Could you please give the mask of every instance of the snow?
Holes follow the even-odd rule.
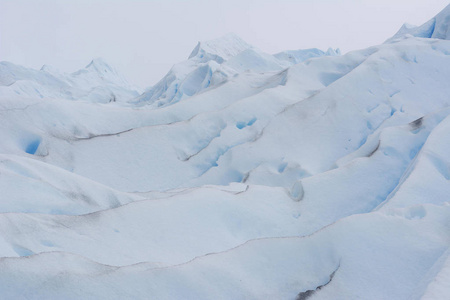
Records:
[[[416,26],[408,24],[404,24],[398,32],[391,38],[387,41],[393,41],[404,38],[410,36],[426,38],[432,38],[450,40],[449,20],[450,22],[450,7],[449,5],[445,8],[438,14],[427,22],[420,26]]]
[[[73,100],[82,100],[105,103],[118,101],[123,102],[129,101],[133,98],[138,96],[138,91],[131,87],[124,78],[113,68],[107,64],[104,60],[97,58],[84,68],[71,74],[64,74],[50,66],[44,65],[39,71],[12,64],[8,62],[0,62],[0,95],[3,97],[15,97],[18,95],[23,97],[38,98],[55,98]]]
[[[313,49],[308,49],[290,50],[278,53],[274,55],[277,58],[281,60],[285,60],[289,62],[291,64],[297,64],[311,58],[327,55],[331,56],[340,55],[341,53],[339,49],[334,49],[330,48],[325,52],[321,50],[316,48],[311,48]]]
[[[423,294],[422,299],[426,300],[431,299],[445,299],[450,293],[450,288],[448,283],[450,278],[450,265],[449,250],[447,250],[437,262],[435,267],[439,267],[438,272],[429,284],[426,290],[424,296]],[[447,259],[444,261],[442,260]]]
[[[233,33],[229,33],[219,38],[212,40],[201,42],[199,42],[190,55],[189,59],[196,57],[202,62],[210,60],[216,60],[219,64],[228,59],[239,54],[241,52],[252,47],[239,37]]]
[[[148,263],[118,268],[96,264],[77,255],[54,252],[28,257],[2,259],[0,273],[3,284],[3,295],[15,296],[18,288],[23,296],[31,295],[38,298],[96,298],[106,296],[117,299],[122,297],[141,298],[146,294],[158,298],[178,298],[201,299],[220,298],[247,299],[276,298],[295,298],[298,294],[328,283],[331,274],[335,272],[333,279],[318,292],[314,293],[312,298],[329,299],[341,294],[351,299],[410,299],[415,296],[414,291],[415,287],[448,247],[448,226],[438,225],[450,216],[448,208],[426,207],[427,215],[420,219],[408,219],[402,216],[388,216],[377,213],[353,216],[308,237],[275,238],[250,241],[239,247],[220,253],[200,257],[192,261],[170,267],[159,267]],[[46,267],[37,272],[40,265]]]
[[[233,77],[244,72],[254,72],[258,73],[279,71],[312,57],[339,55],[340,51],[331,49],[326,52],[316,49],[301,50],[288,52],[288,57],[293,56],[295,59],[286,58],[283,54],[270,55],[250,45],[234,34],[229,34],[220,38],[213,40],[198,43],[187,60],[178,64],[174,65],[167,75],[156,84],[136,99],[136,103],[149,105],[156,108],[168,106],[200,93],[206,89],[210,89],[218,86],[229,80]]]
[[[0,63],[0,254],[0,292],[7,299],[273,299],[445,299],[449,296],[450,202],[450,85],[450,41],[446,32],[450,6],[421,27],[404,26],[397,35],[383,44],[341,55],[339,50],[289,50],[270,56],[232,34],[212,41],[200,42],[186,61],[176,64],[162,80],[140,96],[115,69],[100,59],[94,59],[85,69],[66,75],[48,65],[37,71],[5,62]]]

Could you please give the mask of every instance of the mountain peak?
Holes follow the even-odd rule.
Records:
[[[51,65],[45,64],[41,67],[40,71],[41,71],[57,76],[61,77],[62,76],[62,72],[60,70],[53,66]]]
[[[416,26],[405,23],[393,37],[387,40],[387,42],[399,39],[404,38],[409,35],[414,37],[429,38],[434,38],[441,39],[450,40],[450,32],[449,28],[450,20],[450,3],[439,13],[434,17],[425,23],[420,26]]]
[[[246,42],[234,33],[229,33],[219,38],[201,42],[199,42],[190,55],[189,59],[196,57],[203,61],[204,57],[212,58],[220,63],[234,56],[247,49],[252,48],[252,46]]]
[[[434,30],[432,36],[434,38],[450,40],[450,32],[449,28],[450,20],[450,4],[449,4],[433,19],[435,19],[435,23]]]
[[[95,74],[95,76],[99,76],[102,80],[106,80],[115,84],[121,86],[132,89],[127,81],[122,74],[109,64],[105,60],[101,58],[94,58],[85,68],[79,71],[74,73],[79,75],[84,74],[91,74],[90,76]]]
[[[116,72],[104,59],[100,58],[94,58],[85,68],[89,70],[94,70],[100,73],[104,73],[102,74],[109,73],[116,73]]]

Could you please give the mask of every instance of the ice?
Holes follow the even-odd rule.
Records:
[[[438,14],[427,22],[422,25],[417,27],[413,25],[407,24],[403,25],[399,31],[390,39],[387,41],[392,41],[410,36],[425,38],[432,38],[448,40],[450,39],[449,20],[450,22],[450,6],[447,6]]]
[[[76,255],[58,252],[46,253],[26,258],[10,258],[2,260],[0,272],[3,295],[14,297],[19,289],[22,296],[31,295],[38,298],[91,298],[106,297],[118,299],[124,296],[135,298],[144,298],[149,295],[159,298],[185,298],[205,299],[227,297],[235,299],[294,298],[300,294],[324,285],[313,297],[323,299],[333,298],[337,295],[344,295],[349,298],[382,299],[408,299],[420,297],[415,289],[421,283],[424,274],[430,271],[448,248],[448,227],[438,224],[449,217],[449,208],[427,207],[427,216],[419,220],[410,220],[397,216],[388,216],[377,213],[350,217],[308,237],[277,238],[254,240],[234,249],[201,257],[189,262],[170,267],[158,267],[152,264],[141,264],[118,268],[97,264]],[[41,266],[45,266],[44,273]]]
[[[313,49],[308,49],[290,50],[278,53],[274,55],[277,58],[281,60],[285,60],[289,62],[291,64],[297,64],[311,58],[327,55],[331,56],[340,55],[341,53],[339,49],[334,49],[330,48],[325,52],[321,50],[316,48],[311,48]]]
[[[98,58],[94,60],[85,68],[71,74],[64,74],[50,66],[44,65],[39,71],[18,66],[8,62],[0,62],[0,95],[3,97],[12,97],[19,96],[35,98],[55,98],[73,100],[81,100],[105,103],[118,101],[123,102],[128,101],[139,95],[137,91],[129,85],[122,75],[121,75],[103,60]]]
[[[426,300],[431,299],[444,299],[448,296],[450,292],[450,288],[448,282],[450,278],[450,263],[449,250],[447,250],[438,261],[436,264],[437,274],[435,269],[434,271],[434,276],[429,283],[424,294],[423,293],[422,299]]]
[[[199,42],[190,55],[189,59],[196,57],[201,62],[212,60],[216,60],[219,64],[247,49],[252,48],[252,46],[248,44],[234,33],[229,33],[219,38],[212,40],[203,42]]]
[[[136,99],[137,103],[149,105],[153,107],[164,107],[178,102],[201,92],[206,89],[218,86],[229,80],[233,77],[243,72],[270,72],[279,71],[312,57],[340,55],[339,50],[330,49],[326,52],[316,49],[289,51],[273,55],[268,54],[250,45],[234,34],[229,34],[211,41],[199,42],[190,55],[188,60],[174,65],[167,75],[156,84]]]
[[[446,299],[449,294],[450,204],[450,98],[450,42],[448,38],[449,6],[429,22],[419,27],[405,26],[386,43],[340,55],[340,50],[289,50],[271,56],[232,34],[196,45],[188,59],[175,65],[161,81],[140,95],[114,68],[99,58],[75,73],[65,74],[48,65],[35,70],[5,62],[0,63],[0,291],[4,299],[338,299]]]
[[[53,214],[67,214],[71,215],[88,213],[104,209],[116,207],[134,201],[144,199],[137,195],[131,195],[117,191],[109,187],[104,186],[80,176],[48,164],[28,158],[14,155],[10,155],[0,154],[0,188],[2,192],[0,199],[0,213],[19,212]]]

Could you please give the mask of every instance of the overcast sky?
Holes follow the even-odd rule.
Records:
[[[268,53],[275,53],[284,50],[316,47],[321,49],[338,48],[345,52],[381,43],[395,33],[404,22],[420,25],[434,16],[448,4],[448,0],[267,0],[227,0],[221,1],[209,0],[0,0],[0,59],[30,67],[39,68],[46,63],[66,72],[73,72],[85,66],[95,57],[101,57],[122,72],[130,82],[142,87],[153,85],[177,62],[186,59],[198,41],[216,38],[233,31],[249,43]]]

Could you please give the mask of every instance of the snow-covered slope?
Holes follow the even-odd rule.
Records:
[[[98,61],[69,76],[50,69],[35,71],[4,62],[0,71],[0,238],[0,292],[5,299],[357,299],[446,299],[449,292],[450,214],[450,41],[444,31],[450,20],[448,7],[434,18],[439,35],[397,35],[387,43],[341,55],[339,51],[299,50],[268,55],[232,35],[197,45],[188,60],[177,65],[157,85],[129,103],[105,103],[105,94],[85,91],[127,89],[127,85],[113,69]],[[34,89],[48,93],[42,99]],[[20,83],[23,94],[15,93]]]
[[[330,48],[325,52],[319,49],[313,48],[312,49],[308,49],[290,50],[281,52],[274,55],[277,59],[288,61],[291,65],[297,64],[311,58],[323,56],[330,56],[341,55],[340,49],[334,49]]]

